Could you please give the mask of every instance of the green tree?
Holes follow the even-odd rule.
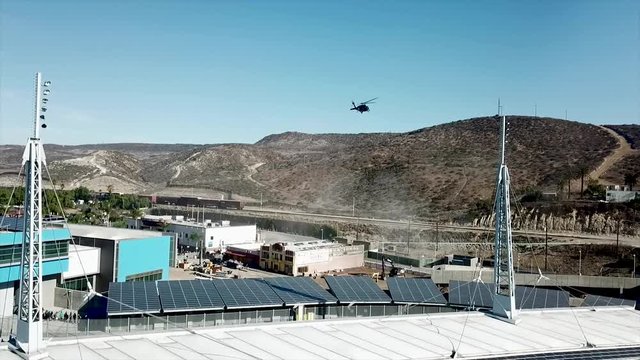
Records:
[[[584,181],[589,169],[586,165],[582,164],[583,165],[579,165],[578,170],[579,175],[581,179],[581,186],[580,193],[581,195],[584,194]]]
[[[629,186],[631,191],[633,191],[633,187],[637,184],[640,173],[628,173],[624,175],[624,184]]]
[[[91,192],[87,187],[81,186],[73,190],[73,196],[74,200],[82,200],[86,202],[87,202],[92,199]]]

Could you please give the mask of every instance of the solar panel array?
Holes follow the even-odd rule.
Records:
[[[491,308],[493,305],[493,300],[495,285],[476,282],[471,282],[451,281],[449,288],[449,303],[453,305],[469,306],[477,308]],[[516,286],[515,293],[516,307],[519,309],[533,309],[548,308],[569,307],[569,293],[565,291],[521,286]]]
[[[401,303],[422,304],[426,303],[435,304],[446,304],[447,302],[440,290],[431,279],[419,278],[401,278],[393,277],[387,279],[387,284],[392,298],[395,303]]]
[[[128,282],[110,283],[109,288],[109,298],[107,306],[107,311],[109,315],[119,315],[145,313],[159,313],[161,308],[155,281],[137,281],[135,282]]]
[[[337,302],[336,298],[324,289],[309,277],[275,277],[263,279],[287,305],[302,304],[333,304]]]
[[[192,310],[219,310],[224,309],[225,305],[218,292],[211,281],[205,280],[178,280],[174,281],[157,281],[158,292],[162,306],[163,312],[168,312]]]
[[[635,300],[630,300],[618,298],[609,297],[593,295],[589,295],[583,300],[582,306],[635,306],[636,304]]]
[[[371,278],[363,276],[331,276],[325,278],[331,290],[341,303],[391,303],[391,298],[375,284]]]
[[[229,279],[221,280],[211,280],[226,305],[227,308],[265,307],[274,306],[281,306],[285,303],[271,288],[267,283],[256,279]]]
[[[569,307],[569,293],[565,291],[549,289],[537,288],[521,286],[516,286],[516,307],[520,309],[531,309],[550,308]]]
[[[476,308],[480,307],[489,308],[493,307],[493,295],[495,287],[493,284],[487,284],[480,282],[467,282],[451,280],[449,284],[449,303],[453,305],[470,306]]]
[[[636,359],[640,359],[640,347],[630,347],[632,348],[596,349],[596,348],[585,350],[567,351],[563,352],[536,354],[527,354],[526,356],[518,355],[497,356],[491,359],[499,360],[514,360],[518,359],[541,360],[605,360]]]

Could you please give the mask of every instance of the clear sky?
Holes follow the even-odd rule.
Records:
[[[569,119],[592,123],[640,123],[640,1],[337,1],[214,1],[125,0],[93,1],[48,0],[44,1],[0,0],[0,144],[23,144],[30,132],[33,110],[33,75],[40,70],[53,84],[48,113],[49,127],[42,136],[47,143],[72,144],[118,142],[189,143],[252,143],[269,134],[290,131],[315,133],[402,132],[469,117],[496,114],[496,98],[501,97],[506,114],[533,114],[536,103],[538,115],[564,118],[566,108]],[[379,96],[370,113],[361,114],[349,110],[351,100],[362,101]]]

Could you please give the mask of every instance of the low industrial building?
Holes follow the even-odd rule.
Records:
[[[364,245],[346,245],[325,240],[316,240],[314,241],[286,242],[279,242],[267,245],[262,245],[260,253],[260,267],[263,269],[295,276],[309,274],[317,274],[364,266]]]
[[[127,219],[128,229],[142,229],[162,231],[165,233],[175,234],[178,245],[196,248],[200,248],[200,244],[204,241],[205,250],[209,252],[225,251],[227,246],[256,243],[258,240],[257,229],[256,225],[249,225],[231,226],[229,221],[212,222],[210,219],[203,222],[198,222],[187,219],[182,216],[159,216],[147,215],[139,219]]]
[[[608,185],[606,193],[606,201],[612,203],[619,203],[631,201],[635,199],[640,198],[640,191],[633,191],[629,186],[625,185],[624,186],[618,185]]]
[[[107,291],[110,282],[167,280],[169,276],[169,267],[175,266],[177,245],[174,237],[170,235],[164,235],[158,232],[73,224],[68,224],[68,228],[75,243],[82,246],[100,249],[99,272],[89,279],[95,281],[92,285],[97,292]],[[86,257],[82,256],[82,262],[84,266]],[[87,264],[93,264],[88,259]]]

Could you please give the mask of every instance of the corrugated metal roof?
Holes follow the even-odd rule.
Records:
[[[522,312],[520,323],[513,325],[479,312],[459,313],[382,318],[362,318],[343,320],[325,320],[195,329],[188,331],[158,332],[109,336],[52,341],[47,348],[48,359],[110,359],[117,358],[140,359],[383,359],[447,359],[455,349],[458,359],[484,359],[510,355],[525,355],[573,351],[580,351],[582,359],[610,349],[640,347],[640,312],[626,308],[589,310],[581,308],[543,311],[531,310]],[[7,350],[0,350],[0,359],[20,359]]]

